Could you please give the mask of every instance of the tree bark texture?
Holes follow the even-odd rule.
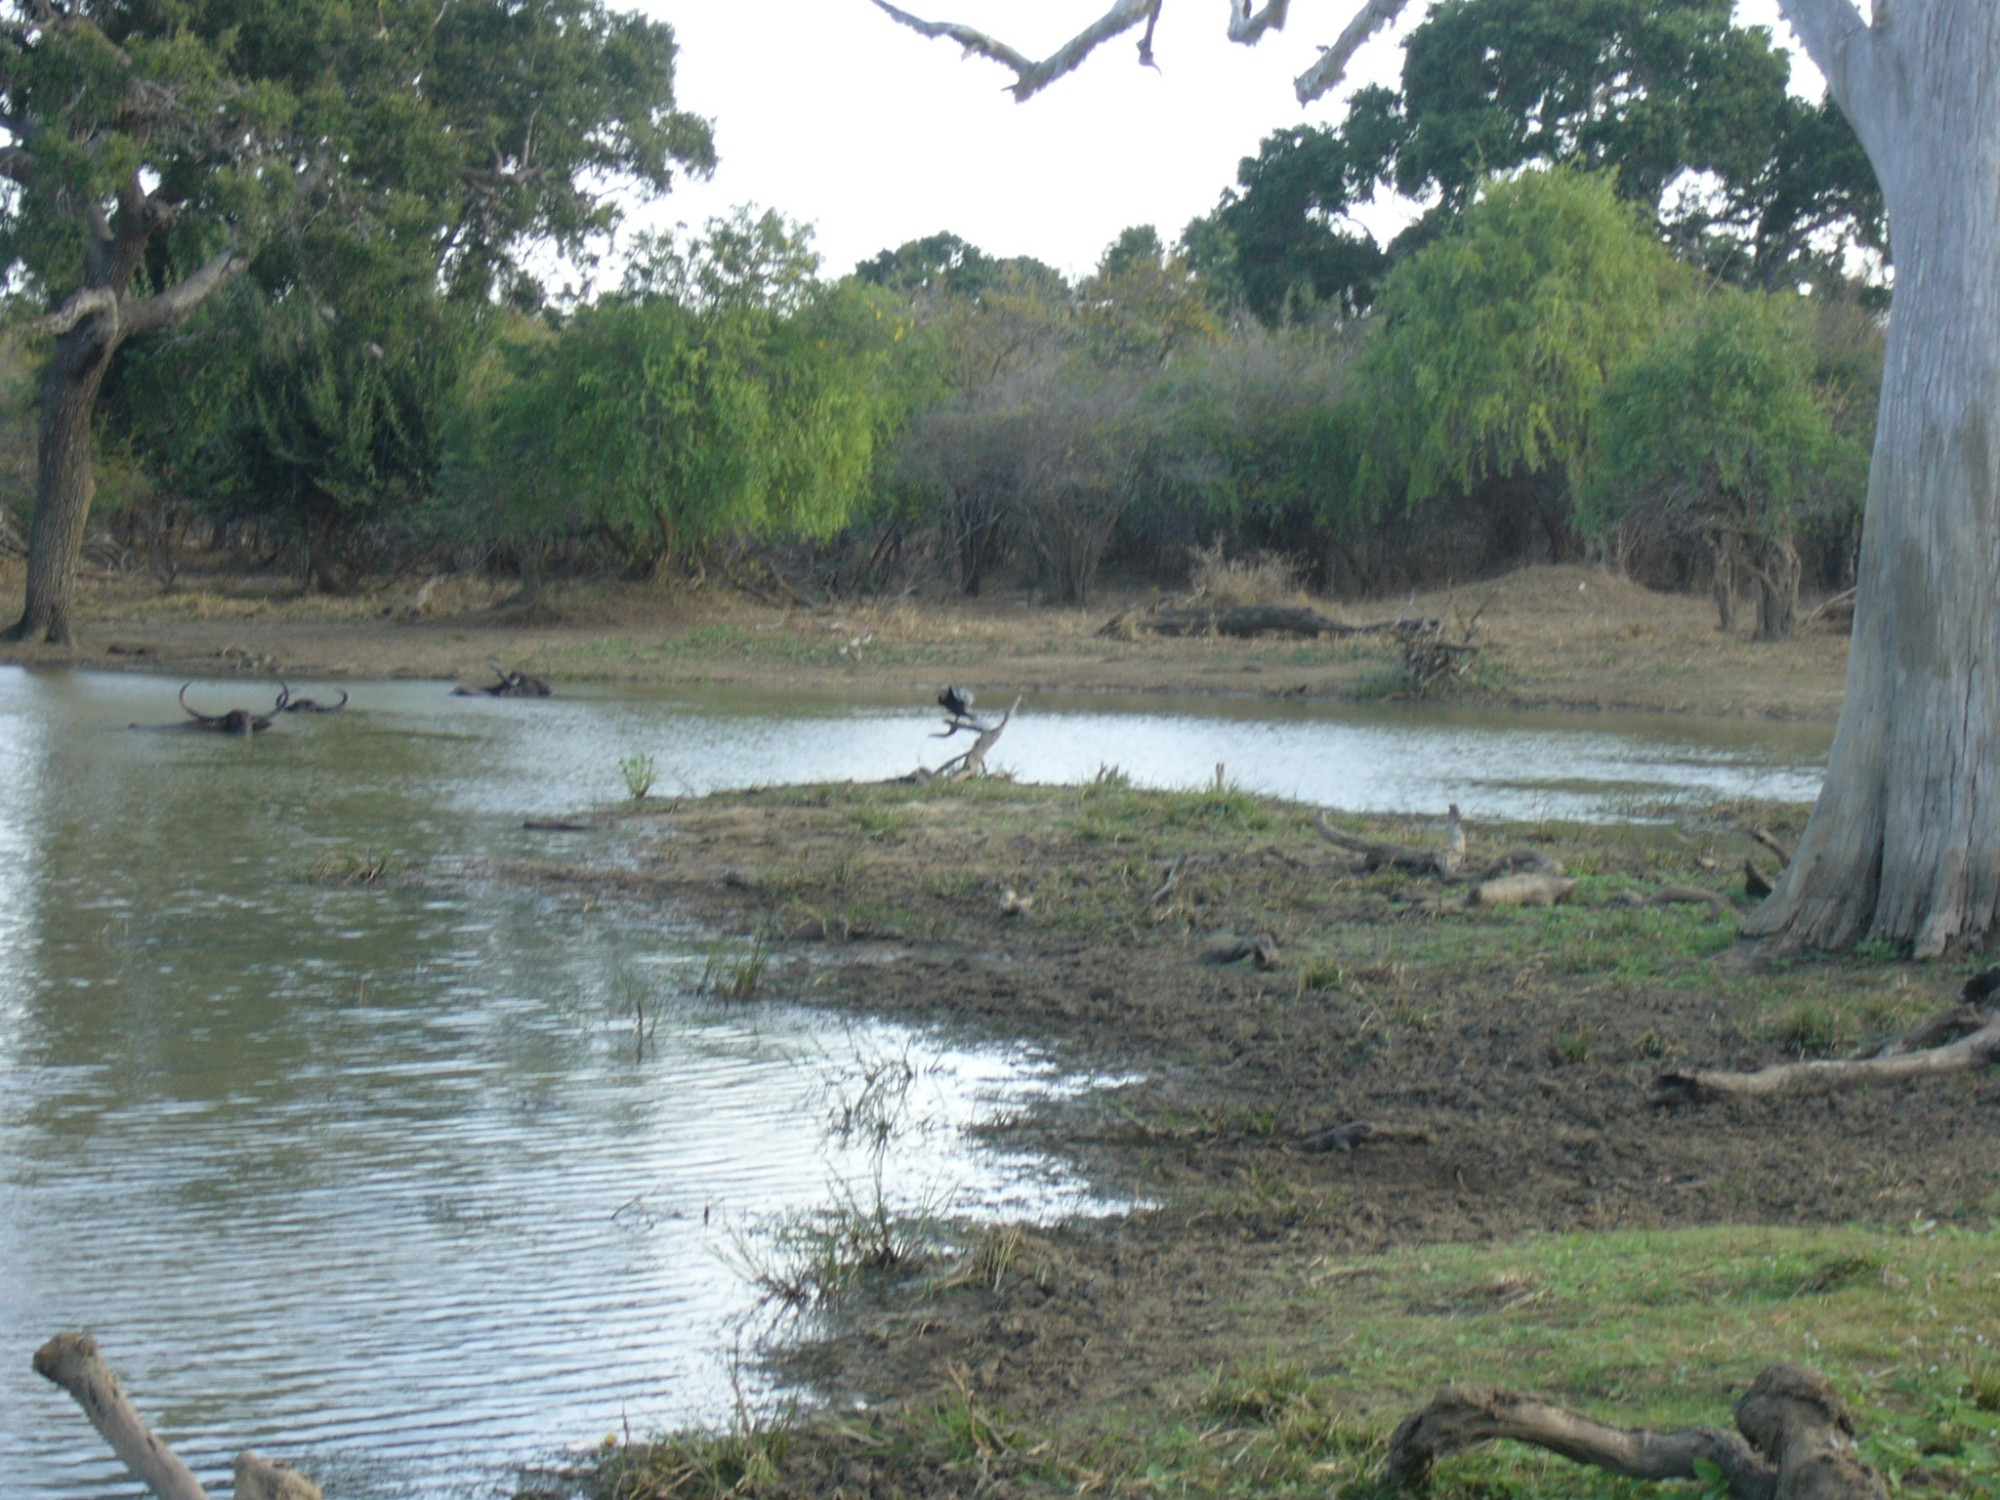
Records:
[[[115,324],[115,313],[99,313],[61,336],[45,373],[41,396],[34,509],[30,528],[24,612],[12,635],[16,641],[72,644],[76,575],[95,489],[91,442],[92,415],[118,335],[100,324]]]
[[[171,209],[147,193],[136,174],[120,193],[117,212],[108,218],[93,207],[83,215],[90,228],[83,285],[63,306],[31,326],[32,331],[54,334],[57,342],[42,384],[33,521],[30,526],[25,601],[22,617],[8,633],[13,641],[73,643],[75,580],[95,490],[91,429],[95,406],[110,360],[128,338],[177,325],[216,289],[243,270],[248,262],[234,250],[224,251],[169,288],[145,299],[128,296],[149,242],[171,217]]]
[[[1824,787],[1794,860],[1771,898],[1744,922],[1746,936],[1775,938],[1784,949],[1842,949],[1871,938],[1907,945],[1924,958],[1989,937],[2000,923],[2000,263],[1992,248],[2000,227],[2000,6],[1921,0],[1876,5],[1871,27],[1847,0],[1781,0],[1876,167],[1894,234],[1896,276],[1844,701]]]

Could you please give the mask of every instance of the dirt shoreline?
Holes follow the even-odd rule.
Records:
[[[1194,1419],[1226,1371],[1309,1370],[1351,1436],[1343,1473],[1360,1473],[1373,1444],[1441,1379],[1508,1383],[1520,1357],[1448,1331],[1552,1294],[1527,1270],[1391,1295],[1394,1326],[1445,1343],[1445,1366],[1348,1355],[1347,1323],[1402,1258],[1587,1233],[1609,1244],[1716,1229],[1751,1244],[1762,1231],[1939,1221],[1976,1230],[2000,1203],[2000,1170],[1987,1135],[2000,1095],[1985,1076],[1799,1099],[1667,1110],[1653,1099],[1661,1072],[1837,1054],[1949,1005],[1957,974],[1880,955],[1758,972],[1730,962],[1756,827],[1795,839],[1805,809],[1730,807],[1651,826],[1512,825],[1471,830],[1474,863],[1519,847],[1560,862],[1579,880],[1571,901],[1552,909],[1437,910],[1435,880],[1365,866],[1318,834],[1310,810],[1232,791],[1144,793],[1110,779],[1088,787],[884,784],[773,788],[607,812],[561,857],[494,872],[566,898],[691,914],[766,965],[757,991],[1041,1049],[1067,1069],[1133,1080],[1002,1123],[1000,1138],[1077,1161],[1092,1180],[1157,1205],[1104,1222],[959,1234],[953,1260],[883,1269],[816,1335],[778,1350],[781,1369],[827,1402],[788,1442],[771,1483],[745,1490],[685,1481],[701,1464],[659,1459],[679,1480],[617,1483],[614,1494],[1047,1493],[1150,1487],[1100,1452]],[[1792,1350],[1809,1289],[1875,1273],[1871,1249],[1810,1264],[1771,1319],[1654,1369],[1610,1359],[1647,1420],[1705,1398],[1721,1411],[1764,1360]],[[1028,1435],[944,1462],[924,1435],[960,1405]],[[1423,846],[1441,835],[1426,823],[1342,819],[1362,833]],[[1699,1270],[1643,1293],[1669,1309],[1715,1296]],[[1353,1150],[1317,1149],[1322,1131],[1356,1121],[1388,1129]],[[1546,1394],[1601,1400],[1597,1368]],[[1897,1369],[1894,1340],[1838,1356]],[[1649,902],[1664,885],[1708,890],[1707,901]],[[1629,1306],[1562,1312],[1564,1320],[1633,1315]],[[1875,1291],[1913,1319],[1886,1273]]]
[[[1036,690],[1203,693],[1329,700],[1378,699],[1399,694],[1399,648],[1388,639],[1130,639],[1101,633],[1112,616],[1147,600],[1123,594],[1084,609],[1046,608],[1021,597],[782,608],[717,585],[678,592],[614,584],[555,591],[536,609],[515,608],[504,585],[460,578],[418,583],[359,599],[306,598],[285,581],[220,574],[188,578],[172,593],[135,578],[86,579],[81,597],[82,641],[74,649],[0,646],[0,662],[153,671],[193,677],[281,676],[298,681],[386,676],[489,681],[493,661],[554,681],[900,695],[933,693],[945,681],[973,682],[985,696]],[[1761,644],[1717,633],[1712,605],[1692,596],[1655,593],[1591,567],[1538,567],[1456,590],[1399,600],[1315,606],[1352,624],[1402,616],[1470,620],[1481,650],[1474,673],[1454,694],[1498,706],[1649,711],[1830,721],[1838,714],[1847,645],[1844,635],[1817,624],[1790,641]],[[0,597],[19,596],[20,565],[0,567]]]

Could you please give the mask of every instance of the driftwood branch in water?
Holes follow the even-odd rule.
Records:
[[[32,1357],[35,1371],[70,1394],[125,1467],[160,1500],[210,1500],[194,1474],[149,1428],[133,1407],[89,1334],[65,1333],[50,1338]],[[289,1468],[246,1450],[236,1459],[236,1493],[240,1500],[320,1500],[320,1489]]]
[[[1886,1493],[1880,1477],[1853,1456],[1851,1416],[1823,1376],[1797,1367],[1776,1364],[1763,1372],[1735,1408],[1736,1432],[1721,1428],[1688,1428],[1666,1433],[1616,1427],[1531,1397],[1502,1390],[1447,1388],[1395,1430],[1379,1477],[1392,1487],[1424,1485],[1437,1459],[1499,1438],[1524,1442],[1617,1475],[1641,1480],[1698,1479],[1697,1464],[1714,1464],[1734,1500],[1882,1500]]]
[[[1993,1004],[2000,991],[2000,966],[1969,979],[1961,992],[1961,1005],[1847,1059],[1822,1059],[1774,1065],[1751,1072],[1706,1071],[1664,1074],[1656,1081],[1654,1099],[1659,1104],[1699,1103],[1722,1097],[1763,1098],[1819,1092],[1874,1083],[1886,1083],[1963,1072],[2000,1063],[2000,1007]]]

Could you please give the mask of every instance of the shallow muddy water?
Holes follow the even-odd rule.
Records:
[[[827,1122],[882,1062],[907,1063],[913,1081],[883,1191],[939,1212],[1071,1214],[1100,1207],[1060,1164],[1009,1157],[969,1141],[964,1126],[1066,1081],[1037,1061],[886,1026],[839,1026],[776,995],[743,1006],[698,994],[710,950],[699,935],[478,880],[480,861],[575,847],[577,836],[524,831],[522,819],[622,797],[621,757],[650,755],[661,792],[897,772],[950,755],[928,706],[718,694],[583,695],[536,703],[450,698],[437,683],[354,683],[347,713],[289,718],[256,740],[125,727],[176,721],[175,684],[156,678],[5,670],[0,686],[0,1116],[0,1491],[32,1500],[89,1500],[135,1493],[68,1399],[29,1373],[31,1350],[62,1327],[93,1329],[141,1408],[211,1483],[243,1445],[299,1458],[332,1492],[355,1500],[506,1494],[511,1470],[571,1443],[729,1413],[735,1341],[756,1331],[741,1256],[787,1217],[874,1185],[867,1152],[829,1139]],[[1040,698],[1010,730],[992,760],[1028,780],[1084,780],[1108,763],[1151,785],[1235,784],[1338,806],[1433,811],[1456,799],[1471,816],[1606,816],[1671,796],[1811,796],[1827,734],[1779,726],[1286,706],[1240,701]],[[326,852],[377,854],[437,877],[350,890],[310,885],[304,874]],[[189,694],[208,710],[270,702],[263,688],[213,682]]]

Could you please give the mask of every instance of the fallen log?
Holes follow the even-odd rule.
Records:
[[[49,1339],[33,1356],[33,1370],[70,1394],[125,1467],[160,1500],[209,1500],[209,1496],[190,1469],[150,1429],[130,1402],[90,1335],[64,1332]],[[245,1449],[235,1461],[235,1481],[238,1500],[321,1500],[321,1490],[294,1470]]]
[[[1475,884],[1469,894],[1469,904],[1496,907],[1519,906],[1549,907],[1566,900],[1577,884],[1576,878],[1543,873],[1519,873],[1501,876]]]
[[[1378,634],[1401,635],[1414,634],[1436,626],[1434,621],[1391,620],[1356,626],[1337,621],[1308,607],[1266,604],[1222,607],[1198,605],[1169,606],[1138,613],[1120,613],[1099,630],[1100,636],[1145,633],[1173,637],[1220,635],[1240,638],[1279,634],[1298,638],[1343,637]]]
[[[1466,841],[1459,809],[1456,803],[1449,806],[1446,844],[1438,850],[1422,850],[1347,834],[1332,825],[1323,811],[1319,814],[1316,825],[1320,834],[1337,847],[1363,856],[1365,868],[1370,872],[1384,868],[1393,868],[1450,879],[1458,873],[1465,859]]]
[[[1853,1455],[1852,1417],[1829,1383],[1817,1373],[1790,1365],[1773,1365],[1761,1373],[1735,1409],[1736,1430],[1696,1427],[1667,1432],[1620,1428],[1531,1397],[1501,1390],[1448,1387],[1396,1428],[1379,1476],[1385,1486],[1414,1489],[1427,1483],[1437,1459],[1499,1438],[1523,1442],[1623,1477],[1644,1480],[1696,1480],[1711,1465],[1734,1500],[1883,1500],[1887,1493],[1880,1476]]]
[[[1718,1098],[1765,1098],[1958,1073],[2000,1063],[2000,1016],[1994,1016],[1971,1033],[1947,1044],[1862,1058],[1812,1060],[1774,1065],[1748,1073],[1709,1071],[1662,1074],[1655,1082],[1654,1099],[1659,1104],[1701,1103]]]
[[[1225,966],[1249,959],[1258,970],[1268,972],[1281,967],[1282,959],[1274,939],[1264,933],[1249,937],[1224,936],[1211,943],[1199,956],[1202,963],[1217,966]]]

